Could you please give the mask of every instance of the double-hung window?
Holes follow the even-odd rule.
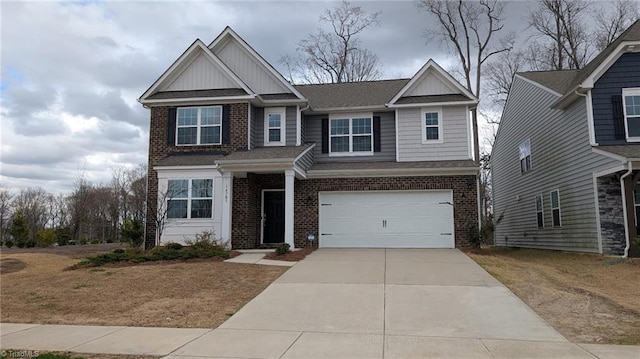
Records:
[[[625,122],[625,126],[627,130],[627,138],[636,141],[640,141],[640,88],[635,88],[631,89],[623,89],[623,99]]]
[[[438,108],[431,108],[427,109],[422,109],[421,113],[421,117],[422,141],[423,144],[434,143],[439,143],[443,142],[442,123],[442,111]]]
[[[265,108],[264,132],[265,146],[282,146],[286,145],[286,112],[284,107],[280,108]]]
[[[372,115],[359,115],[355,116],[349,116],[330,118],[330,154],[339,155],[369,155],[373,154],[373,126]]]
[[[531,144],[529,138],[520,144],[519,148],[520,168],[522,174],[532,169],[531,154]]]
[[[552,222],[554,227],[560,227],[561,225],[560,201],[559,194],[559,190],[555,190],[550,193],[550,199],[552,215]]]
[[[167,218],[187,218],[191,219],[202,218],[212,218],[212,213],[213,179],[179,179],[177,180],[168,180],[167,199]]]
[[[189,107],[177,109],[177,132],[176,145],[182,145],[221,144],[222,138],[222,106],[212,106],[210,107]]]
[[[537,217],[537,227],[540,228],[544,228],[544,220],[543,201],[543,197],[540,193],[540,195],[536,195],[535,200],[536,209]]]

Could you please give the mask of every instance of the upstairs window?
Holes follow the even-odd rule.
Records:
[[[221,144],[222,138],[222,106],[213,106],[211,107],[189,107],[177,109],[177,128],[176,145],[183,145]]]
[[[422,133],[422,144],[433,143],[441,143],[443,139],[442,130],[442,114],[441,110],[437,109],[423,109],[421,112],[422,116],[421,117],[422,125],[421,123]]]
[[[212,209],[213,179],[181,179],[179,180],[168,180],[167,201],[167,218],[183,218],[187,219],[206,218],[212,218]]]
[[[330,121],[329,137],[330,145],[330,154],[349,155],[369,155],[373,153],[373,133],[372,116],[359,116],[340,118],[332,118]]]
[[[550,193],[550,199],[552,214],[552,222],[554,227],[560,227],[561,225],[560,201],[559,196],[559,190],[555,190]]]
[[[625,126],[627,130],[627,138],[632,139],[636,141],[640,141],[640,88],[635,88],[633,89],[623,89],[623,103],[625,122]]]
[[[537,227],[540,228],[544,228],[544,220],[543,201],[543,197],[540,193],[540,195],[536,195],[535,200],[536,209],[537,217]]]
[[[520,168],[522,174],[532,169],[531,154],[531,144],[529,138],[520,144],[519,148]]]
[[[264,134],[265,142],[265,146],[282,146],[286,145],[286,112],[284,107],[280,108],[266,108],[265,111]]]

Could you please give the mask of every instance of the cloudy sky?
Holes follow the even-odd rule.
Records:
[[[1,1],[0,6],[1,25],[0,122],[1,137],[0,186],[16,189],[39,185],[51,192],[68,192],[79,172],[94,183],[108,183],[112,167],[119,166],[135,166],[147,161],[149,111],[135,101],[197,37],[209,44],[228,24],[275,67],[285,73],[278,61],[281,55],[295,53],[296,43],[317,27],[319,14],[338,3],[321,1],[243,1],[221,2],[181,1],[135,1],[21,2]],[[371,12],[382,11],[380,26],[370,29],[362,37],[363,46],[379,56],[385,78],[412,76],[429,58],[433,58],[446,69],[451,69],[452,62],[445,48],[434,42],[427,42],[423,34],[432,22],[426,14],[419,12],[413,1],[369,1],[356,4]],[[508,28],[521,33],[526,23],[523,18],[528,6],[524,1],[507,5]]]

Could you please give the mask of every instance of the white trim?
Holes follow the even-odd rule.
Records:
[[[271,107],[269,108],[264,108],[264,116],[263,121],[264,127],[264,139],[263,144],[265,147],[276,146],[286,146],[286,107]],[[280,141],[269,141],[269,130],[271,129],[269,126],[269,115],[280,115],[280,128],[276,128],[280,130]],[[272,129],[276,129],[275,127]]]
[[[632,97],[640,96],[640,88],[622,88],[622,101],[624,121],[626,142],[640,142],[640,136],[630,137],[628,133],[628,118],[626,108],[626,101],[625,97],[628,96],[634,96]],[[640,121],[640,116],[633,116],[639,121]]]
[[[610,175],[614,173],[627,170],[627,163],[620,165],[605,170],[593,172],[593,175],[597,178],[604,176]]]
[[[252,110],[251,112],[252,105],[253,104],[249,103],[247,105],[247,110],[248,118],[247,116],[248,123],[247,142],[247,150],[251,150],[251,120]]]
[[[422,144],[439,144],[444,143],[443,133],[444,135],[443,126],[444,121],[442,108],[438,107],[422,107],[421,112],[420,125],[422,134],[421,141]],[[425,115],[428,113],[437,113],[438,117],[438,126],[437,124],[438,132],[438,140],[430,140],[426,139],[426,122]],[[431,125],[428,127],[436,127]]]
[[[382,169],[353,169],[319,170],[307,170],[307,178],[311,179],[318,178],[338,178],[361,177],[392,177],[415,176],[436,176],[459,175],[477,175],[479,170],[477,167],[462,167],[458,168],[404,168]]]
[[[590,145],[594,146],[598,145],[595,138],[595,127],[593,113],[592,91],[590,89],[586,95],[586,100],[588,128],[589,132]]]
[[[169,192],[171,181],[187,181],[186,197],[168,197],[163,200],[167,201],[166,221],[185,220],[201,220],[204,222],[207,220],[214,220],[214,194],[215,188],[214,184],[215,180],[214,177],[209,175],[210,176],[191,176],[184,178],[166,178],[166,189],[168,194]],[[210,209],[211,213],[211,217],[202,217],[192,218],[192,204],[194,200],[210,200],[211,204]],[[193,197],[193,181],[211,181],[211,197]],[[169,201],[187,201],[186,217],[169,217]],[[158,192],[158,196],[160,196],[160,192]]]
[[[394,111],[394,116],[395,116],[394,120],[395,124],[395,161],[399,163],[399,148],[398,133],[399,123],[398,125],[399,118],[398,114],[398,110],[397,107]]]
[[[222,180],[223,185],[222,192],[223,190],[222,210],[221,237],[223,241],[229,241],[231,244],[232,232],[232,219],[233,197],[233,173],[225,173],[222,175],[223,181]]]
[[[622,41],[616,48],[606,59],[602,61],[598,67],[578,86],[584,88],[592,88],[597,81],[623,54],[628,52],[624,49],[630,46],[632,47],[640,45],[640,41]]]
[[[559,97],[563,95],[539,83],[524,77],[518,74],[514,74],[514,81],[516,77],[517,78],[521,79],[526,82],[540,88],[553,94]]]
[[[293,159],[294,164],[307,153],[311,150],[316,147],[316,143],[312,143],[310,146],[297,156]]]
[[[562,227],[562,223],[561,214],[562,213],[561,208],[561,203],[560,198],[559,189],[556,189],[549,192],[550,198],[551,220],[552,218],[552,228],[560,228]],[[553,204],[552,195],[555,191],[557,193],[557,197],[558,207],[557,207],[559,214],[558,218],[559,222],[559,223],[556,227],[553,217],[553,213],[554,209]]]
[[[141,95],[138,101],[143,104],[150,103],[146,98],[156,92],[156,90],[173,76],[178,76],[182,71],[177,72],[180,67],[188,65],[184,61],[188,61],[194,52],[199,49],[215,65],[219,66],[226,75],[241,88],[251,95],[253,93],[244,82],[233,73],[200,39],[196,39],[174,63]]]
[[[468,157],[471,161],[472,160],[475,152],[473,146],[474,141],[473,140],[473,132],[472,127],[473,127],[470,114],[470,110],[469,106],[466,106],[466,124],[467,124],[466,128],[467,134]]]
[[[459,101],[443,102],[423,103],[401,104],[393,104],[389,103],[385,105],[389,108],[414,108],[420,106],[428,107],[429,106],[454,106],[465,105],[467,106],[472,105],[476,105],[480,102],[477,100],[472,100],[468,101]]]
[[[214,165],[201,165],[179,166],[181,165],[175,166],[154,166],[153,169],[159,172],[159,171],[186,170],[204,170],[211,169],[215,170],[219,168],[217,164],[212,164]]]
[[[228,35],[235,39],[238,43],[256,59],[260,62],[260,64],[264,67],[282,83],[287,88],[300,99],[304,99],[306,101],[305,97],[298,91],[272,66],[259,54],[241,37],[230,27],[228,25],[219,36],[214,39],[208,48],[213,52],[213,48],[222,41]]]
[[[301,114],[300,107],[299,105],[296,105],[296,146],[300,146],[301,144],[301,124],[302,118]]]
[[[520,142],[519,149],[519,163],[521,174],[521,175],[531,171],[533,169],[532,156],[531,142],[530,138],[528,138],[521,143]],[[530,167],[526,168],[526,158],[529,157],[529,166]],[[522,160],[525,160],[525,168],[523,171],[522,164]],[[523,148],[529,152],[525,151],[524,156],[523,155],[522,150]]]
[[[175,147],[184,146],[196,146],[217,145],[221,145],[223,141],[223,120],[224,122],[223,113],[223,106],[219,105],[212,106],[184,107],[176,107],[176,123],[174,143]],[[196,143],[192,143],[178,144],[178,130],[181,128],[190,128],[194,127],[193,125],[187,126],[186,125],[180,126],[179,123],[179,113],[181,109],[197,109],[197,116],[196,118],[197,122],[195,126],[197,130],[196,135]],[[202,127],[220,127],[220,138],[219,142],[201,143],[201,133]],[[206,108],[219,109],[220,123],[211,125],[202,125],[201,116],[202,110]]]
[[[330,114],[328,119],[329,153],[328,152],[329,157],[338,157],[361,156],[374,156],[374,123],[373,112],[370,113],[352,113]],[[368,134],[353,134],[353,119],[369,119],[371,132],[367,135],[370,136],[371,151],[353,151],[353,137],[364,137]],[[349,131],[348,135],[331,135],[332,121],[335,120],[348,120]],[[349,141],[349,152],[333,152],[331,137],[348,137]]]
[[[626,245],[624,251],[623,258],[628,258],[628,253],[630,246],[630,241],[629,224],[628,217],[627,202],[626,185],[625,180],[628,176],[632,174],[633,170],[633,166],[632,162],[628,162],[628,170],[625,174],[620,177],[620,181],[622,200],[623,213],[625,234]]]
[[[429,59],[427,62],[411,79],[392,99],[388,104],[395,104],[395,102],[405,94],[408,90],[412,88],[415,83],[426,73],[426,71],[432,68],[441,75],[463,94],[473,100],[477,100],[476,96],[475,96],[469,91],[465,88],[454,78],[448,73],[439,66],[433,59]]]
[[[261,194],[261,232],[260,243],[264,245],[264,230],[266,217],[265,208],[264,203],[265,205],[265,195],[264,197],[265,192],[285,192],[285,189],[262,189]],[[285,216],[285,220],[286,222],[286,218]]]
[[[543,229],[545,228],[544,209],[544,197],[542,193],[535,195],[535,203],[536,209],[535,207],[536,213],[536,225],[537,229]],[[542,226],[540,227],[537,222],[537,215],[538,213],[542,213]],[[542,210],[538,211],[537,206],[537,201],[538,197],[540,198],[541,205],[541,209]]]
[[[592,147],[592,152],[598,154],[617,160],[621,162],[625,163],[629,161],[633,162],[637,162],[640,161],[640,158],[628,158],[624,156],[607,151],[601,149],[596,147]]]
[[[295,214],[295,172],[292,170],[286,170],[284,174],[285,176],[285,197],[284,201],[285,209],[285,221],[284,242],[289,244],[291,249],[295,248],[294,234]]]
[[[597,178],[595,171],[592,175],[593,187],[594,198],[595,204],[594,208],[595,208],[596,227],[598,244],[598,250],[601,255],[603,253],[603,249],[600,218],[599,207],[598,189]]]

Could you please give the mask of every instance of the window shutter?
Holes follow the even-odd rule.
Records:
[[[329,122],[328,118],[323,118],[322,121],[322,140],[321,153],[329,153]]]
[[[230,142],[230,105],[223,105],[222,112],[222,143],[225,144],[229,144]]]
[[[613,111],[613,115],[615,135],[615,139],[625,139],[624,116],[622,95],[613,95],[612,98]]]
[[[380,116],[374,116],[373,119],[373,146],[374,152],[380,152],[381,150],[381,139],[380,120],[381,120]]]
[[[172,107],[168,109],[168,113],[167,136],[167,145],[172,146],[174,146],[176,142],[176,110],[178,110],[174,107]]]

